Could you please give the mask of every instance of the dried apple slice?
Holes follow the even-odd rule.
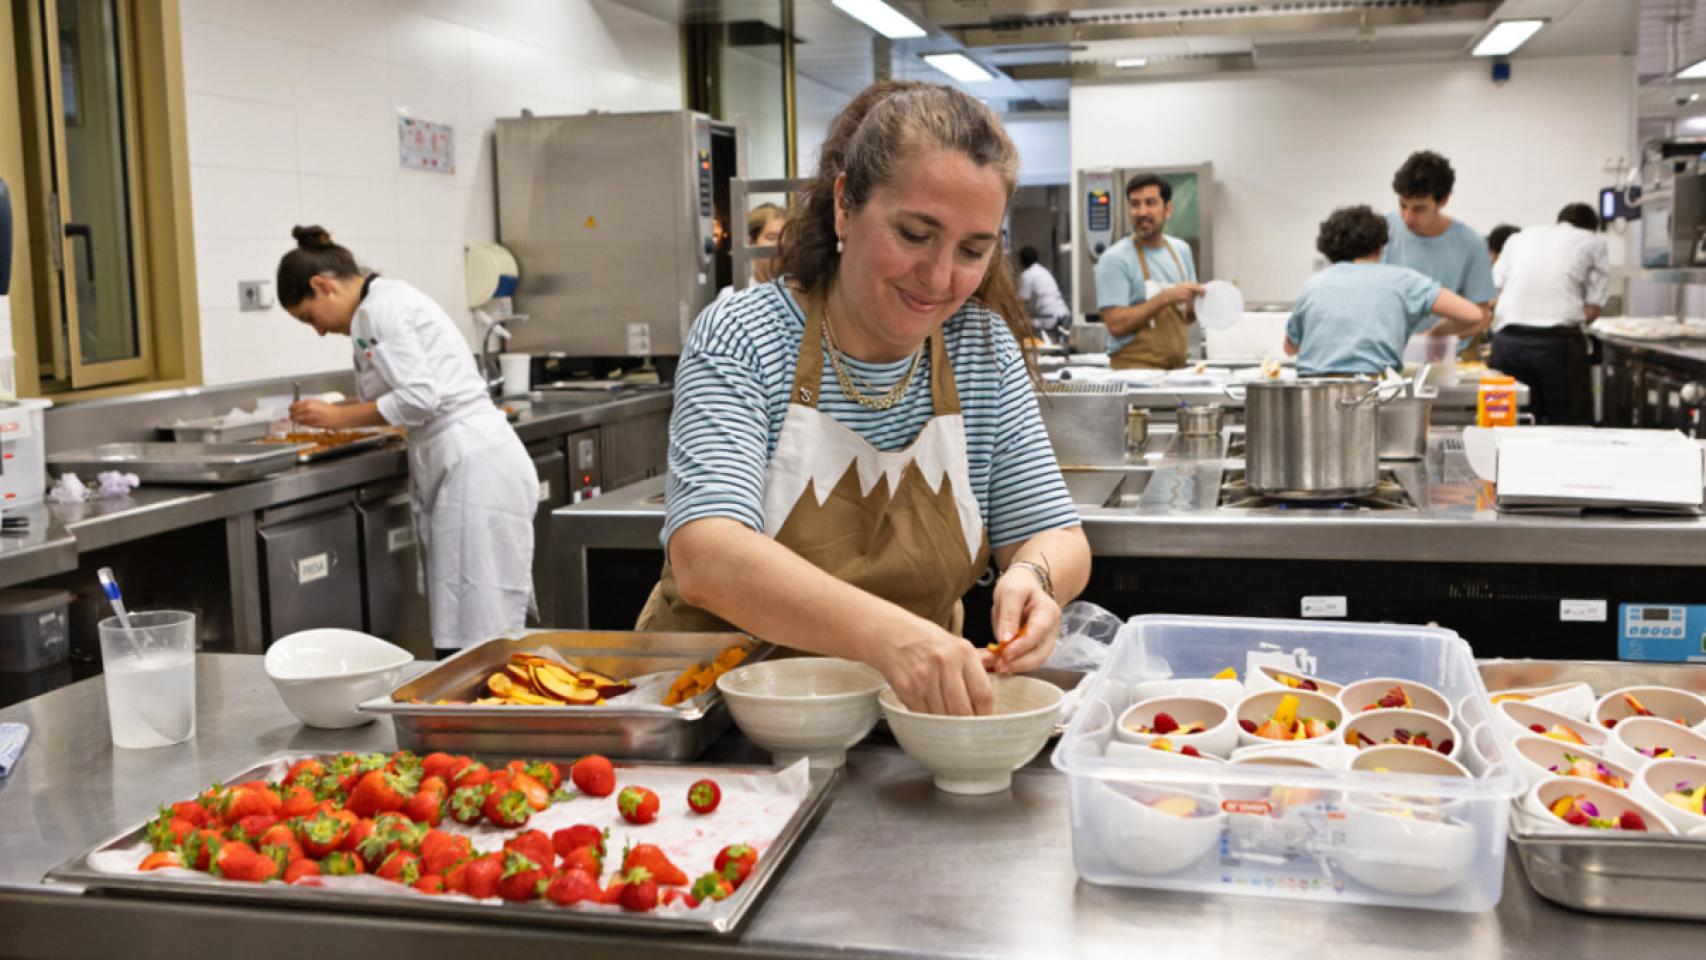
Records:
[[[579,705],[594,705],[601,699],[596,688],[575,686],[572,693],[568,698],[569,703]]]
[[[535,685],[544,693],[571,702],[579,702],[577,698],[582,687],[576,683],[566,671],[541,667],[534,670],[533,677]]]
[[[518,686],[507,672],[499,672],[491,675],[486,682],[486,686],[492,695],[499,697],[509,697]]]

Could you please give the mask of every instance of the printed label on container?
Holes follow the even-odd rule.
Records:
[[[305,585],[325,578],[329,576],[330,565],[329,554],[322,553],[298,560],[296,566],[299,585]]]
[[[1241,814],[1263,816],[1271,816],[1274,807],[1266,800],[1241,800],[1229,799],[1222,801],[1221,807],[1224,812],[1230,814]]]
[[[32,435],[31,419],[28,413],[20,409],[5,419],[0,419],[0,438],[7,442],[23,439]]]
[[[1606,600],[1561,599],[1559,616],[1560,622],[1606,622],[1608,613]]]
[[[387,542],[388,552],[393,554],[407,550],[416,544],[415,532],[412,526],[402,526],[388,529],[387,534]]]
[[[1348,601],[1346,596],[1304,596],[1301,602],[1301,616],[1305,618],[1345,618],[1348,614]]]
[[[543,502],[548,501],[551,497],[551,485],[549,480],[542,480],[538,482],[537,498],[537,502]]]

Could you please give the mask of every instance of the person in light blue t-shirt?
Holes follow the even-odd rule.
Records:
[[[1419,151],[1411,155],[1394,175],[1393,188],[1398,196],[1400,210],[1386,215],[1389,237],[1381,262],[1415,269],[1455,293],[1484,307],[1496,297],[1488,245],[1475,230],[1443,213],[1455,186],[1455,173],[1445,157],[1430,151]]]
[[[1386,220],[1365,205],[1336,210],[1320,226],[1316,248],[1333,264],[1308,280],[1297,298],[1286,330],[1285,353],[1296,356],[1301,375],[1340,374],[1376,374],[1401,367],[1404,344],[1411,336],[1425,331],[1433,336],[1472,335],[1483,327],[1484,309],[1413,269],[1379,262],[1388,237]]]

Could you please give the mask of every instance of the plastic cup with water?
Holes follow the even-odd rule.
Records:
[[[144,749],[178,744],[195,736],[196,621],[193,613],[181,611],[138,611],[130,613],[128,633],[117,616],[104,619],[98,624],[112,740],[117,748]]]

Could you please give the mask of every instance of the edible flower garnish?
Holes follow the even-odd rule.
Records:
[[[1566,776],[1578,777],[1591,780],[1616,789],[1625,789],[1628,785],[1622,778],[1615,775],[1603,764],[1566,753],[1564,766],[1554,765],[1548,768],[1550,772]]]
[[[1706,782],[1694,786],[1686,782],[1678,782],[1675,789],[1664,796],[1665,801],[1678,808],[1698,816],[1706,816]]]
[[[1454,740],[1449,738],[1443,739],[1436,745],[1426,730],[1410,731],[1404,728],[1395,728],[1389,736],[1378,742],[1360,730],[1354,732],[1352,745],[1360,749],[1381,744],[1391,744],[1408,745],[1437,750],[1440,753],[1449,755],[1455,747]]]
[[[1561,796],[1549,809],[1553,814],[1570,825],[1605,830],[1646,831],[1647,827],[1640,814],[1629,809],[1616,818],[1603,816],[1596,806],[1582,794]]]

